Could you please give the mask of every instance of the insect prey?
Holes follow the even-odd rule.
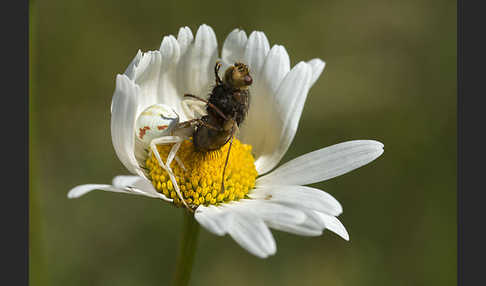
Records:
[[[216,84],[213,88],[207,100],[191,94],[186,94],[183,96],[206,102],[206,107],[207,115],[187,121],[178,123],[178,128],[186,128],[190,126],[194,126],[193,139],[194,149],[199,152],[207,152],[217,150],[229,142],[229,146],[223,171],[221,187],[221,192],[224,192],[224,177],[229,157],[234,136],[238,128],[245,118],[248,111],[250,100],[250,94],[249,87],[253,81],[248,68],[245,64],[238,62],[226,69],[222,80],[219,76],[219,70],[221,67],[221,63],[217,62],[214,68],[215,78]]]

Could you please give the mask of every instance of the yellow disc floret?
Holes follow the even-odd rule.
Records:
[[[187,140],[183,142],[177,153],[177,156],[185,167],[185,171],[174,159],[170,166],[176,176],[176,181],[187,204],[194,208],[200,205],[214,205],[244,198],[249,191],[254,187],[257,173],[254,163],[254,159],[251,153],[251,146],[242,143],[235,138],[232,145],[225,173],[224,188],[223,193],[221,186],[223,171],[229,147],[229,143],[217,150],[208,152],[196,152],[192,143]],[[167,173],[158,163],[153,154],[147,158],[145,163],[148,171],[148,176],[156,190],[173,199],[176,206],[183,206],[176,193],[173,185]],[[172,145],[159,145],[157,148],[165,163]]]

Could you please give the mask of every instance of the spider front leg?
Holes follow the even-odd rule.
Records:
[[[178,124],[176,128],[183,129],[181,128],[186,128],[194,126],[203,126],[213,130],[219,131],[223,131],[223,129],[214,126],[206,122],[201,119],[192,119],[187,121],[179,123]]]
[[[177,194],[179,198],[182,202],[187,208],[192,210],[187,204],[184,199],[181,192],[176,180],[174,173],[170,167],[170,164],[175,157],[177,162],[184,168],[181,161],[175,156],[180,146],[185,139],[184,137],[176,136],[165,136],[159,138],[153,139],[150,144],[151,151],[152,151],[161,167],[167,172]],[[163,145],[175,143],[168,155],[167,163],[164,164],[160,156],[160,154],[156,146],[160,144]]]

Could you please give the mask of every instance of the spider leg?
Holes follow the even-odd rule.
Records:
[[[176,155],[177,152],[181,145],[183,141],[188,139],[190,138],[179,136],[174,136],[178,138],[176,143],[174,144],[169,153],[167,160],[166,165],[170,166],[170,165],[174,159],[174,157],[176,161],[185,172],[186,170],[186,169],[182,162]]]
[[[186,128],[190,127],[194,125],[198,126],[202,126],[218,131],[223,131],[222,128],[217,127],[210,124],[206,122],[201,119],[199,119],[195,118],[197,119],[192,119],[187,121],[181,122],[177,124],[176,128]]]
[[[178,136],[166,136],[154,139],[150,142],[150,147],[158,162],[163,169],[167,172],[177,194],[179,198],[182,202],[187,208],[192,210],[187,204],[184,199],[181,192],[176,180],[175,176],[170,166],[170,162],[167,161],[168,164],[164,164],[157,149],[156,145],[159,144],[181,143],[184,139]],[[175,148],[175,144],[170,151],[171,154],[173,152],[171,161],[174,157],[175,155],[174,148],[176,152],[179,147]],[[169,159],[172,155],[169,154]]]

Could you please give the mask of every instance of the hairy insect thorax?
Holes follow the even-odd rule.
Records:
[[[249,95],[250,94],[248,89],[237,89],[229,87],[224,84],[214,87],[210,96],[209,102],[213,104],[223,112],[223,113],[231,118],[234,118],[239,126],[244,120],[248,111]],[[207,112],[210,113],[216,117],[220,117],[213,109],[208,106],[207,108]]]

